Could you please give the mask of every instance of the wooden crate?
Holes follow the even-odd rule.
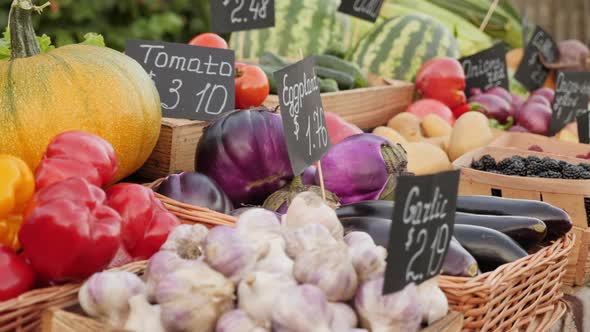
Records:
[[[569,286],[574,285],[582,285],[590,279],[590,259],[589,255],[590,231],[588,227],[589,213],[586,209],[586,205],[590,203],[590,180],[574,180],[552,179],[509,176],[474,170],[469,167],[472,161],[484,155],[489,154],[498,160],[515,155],[528,156],[532,155],[542,157],[548,156],[555,159],[567,161],[571,163],[579,163],[585,160],[561,155],[502,147],[492,146],[478,149],[464,155],[452,163],[461,170],[461,176],[459,190],[460,195],[492,195],[492,190],[500,190],[502,197],[545,201],[566,211],[570,216],[574,225],[573,231],[576,236],[575,245],[568,258],[568,265],[564,279],[564,284]]]
[[[321,94],[324,111],[335,113],[364,130],[372,129],[378,126],[386,124],[393,116],[405,110],[413,100],[414,92],[414,86],[412,83],[373,77],[370,80],[371,87]],[[272,108],[279,105],[279,100],[277,95],[271,95],[263,102],[266,106]]]
[[[41,332],[121,332],[125,332],[125,330],[109,327],[99,322],[84,315],[80,307],[76,306],[68,307],[64,309],[58,308],[51,308],[44,313],[41,328]],[[457,312],[451,312],[446,316],[434,324],[424,329],[419,332],[460,332],[462,328],[463,316]]]
[[[162,121],[161,132],[155,148],[151,155],[143,166],[137,173],[138,176],[149,180],[154,180],[179,171],[194,171],[195,155],[198,142],[207,123],[202,121],[194,121],[185,119],[163,118]]]
[[[521,150],[528,151],[529,147],[536,145],[540,146],[543,150],[543,152],[561,155],[575,158],[578,155],[587,155],[590,151],[590,145],[586,144],[563,141],[545,136],[528,133],[512,132],[506,132],[490,143],[490,146],[513,148]],[[579,159],[577,163],[586,162],[582,159]]]

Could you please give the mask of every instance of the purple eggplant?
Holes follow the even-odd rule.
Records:
[[[285,186],[293,177],[280,115],[262,107],[247,110],[233,111],[213,121],[204,131],[197,148],[195,169],[215,180],[226,193],[236,207],[244,204],[259,205],[272,193]]]
[[[508,119],[512,114],[512,110],[511,106],[507,101],[502,98],[492,94],[478,94],[468,99],[469,103],[474,103],[483,106],[483,109],[478,109],[483,113],[489,118],[497,120],[501,124],[505,124],[510,120]]]
[[[347,138],[333,146],[321,160],[325,188],[340,198],[342,205],[366,200],[393,199],[396,177],[403,174],[407,171],[407,155],[401,145],[392,145],[387,139],[371,134],[358,134]],[[319,173],[315,180],[319,186]]]
[[[315,184],[315,178],[317,170],[317,169],[314,165],[307,167],[304,171],[301,177],[301,180],[304,185],[311,185]]]
[[[202,174],[194,172],[181,172],[183,173],[169,175],[158,187],[156,191],[161,194],[175,200],[186,204],[208,208],[226,214],[233,210],[233,205],[229,198],[214,180]]]
[[[551,109],[545,105],[541,103],[527,102],[523,107],[518,114],[517,123],[521,126],[527,129],[529,132],[542,135],[547,135],[549,130],[552,113]]]

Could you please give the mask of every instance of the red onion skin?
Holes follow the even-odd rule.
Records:
[[[550,108],[540,103],[526,103],[520,112],[517,121],[518,124],[533,133],[541,135],[547,135],[549,130],[552,113]]]
[[[543,87],[533,92],[531,98],[528,99],[531,99],[533,95],[534,96],[539,95],[545,98],[549,103],[550,106],[553,103],[555,92],[553,89],[545,87]]]
[[[485,91],[485,94],[491,94],[499,97],[503,99],[508,103],[512,103],[512,95],[505,89],[501,87],[497,86]]]
[[[518,96],[519,95],[512,94],[511,97],[511,101],[510,103],[512,107],[513,113],[513,117],[517,118],[519,112],[524,105],[525,102],[522,97]]]
[[[525,128],[519,125],[514,125],[507,131],[512,132],[524,132],[528,133],[530,131]]]
[[[485,110],[481,111],[490,119],[495,119],[502,124],[504,124],[508,121],[508,117],[512,115],[511,109],[511,105],[507,101],[502,98],[492,94],[479,94],[481,95],[472,96],[469,100],[470,103],[476,103],[484,106]]]

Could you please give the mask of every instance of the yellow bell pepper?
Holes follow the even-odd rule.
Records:
[[[19,248],[18,238],[18,234],[22,221],[22,213],[35,192],[35,181],[32,172],[24,161],[14,156],[0,154],[0,244],[5,244],[16,250]]]

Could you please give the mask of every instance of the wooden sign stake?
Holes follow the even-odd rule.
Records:
[[[478,28],[482,31],[484,31],[490,20],[499,3],[499,0],[494,0],[489,9],[480,27]]]

